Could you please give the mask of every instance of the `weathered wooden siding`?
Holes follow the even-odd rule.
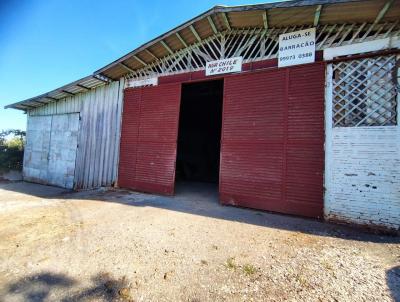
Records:
[[[124,81],[122,78],[121,80],[92,90],[75,96],[69,97],[62,101],[55,102],[29,111],[29,116],[43,116],[59,114],[79,112],[81,119],[76,161],[75,178],[75,188],[92,188],[112,185],[117,179],[117,170],[119,154],[120,127]]]

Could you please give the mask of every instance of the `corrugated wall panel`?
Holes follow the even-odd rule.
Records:
[[[104,186],[110,186],[117,180],[117,170],[119,150],[120,129],[122,102],[122,94],[124,83],[123,79],[119,82],[114,82],[108,85],[99,87],[95,89],[90,93],[82,94],[81,119],[81,129],[85,129],[81,133],[79,144],[77,161],[76,188],[92,188]]]
[[[323,199],[323,177],[324,155],[323,151],[324,107],[324,64],[313,64],[298,67],[243,74],[226,78],[224,88],[224,105],[221,156],[220,189],[220,198],[223,203],[293,214],[316,217],[322,217]]]
[[[291,211],[308,216],[315,216],[322,217],[323,213],[323,183],[324,161],[324,112],[325,64],[313,64],[289,69],[288,101],[287,136],[286,191],[286,200]]]
[[[136,165],[136,160],[138,139],[140,108],[140,104],[142,89],[138,88],[139,89],[126,89],[124,92],[124,96],[123,113],[121,131],[119,171],[118,183],[119,187],[135,189]]]
[[[125,90],[125,95],[121,144],[119,186],[149,192],[167,194],[173,194],[174,190],[176,151],[181,89],[180,83],[178,84],[168,84],[151,87],[132,89]]]
[[[224,91],[223,123],[221,153],[220,187],[221,201],[229,204],[260,208],[266,208],[278,211],[283,211],[280,204],[281,196],[281,186],[283,178],[282,167],[283,159],[282,148],[284,136],[284,124],[283,103],[278,101],[285,97],[285,86],[280,84],[285,82],[285,72],[281,70],[276,72],[256,73],[225,78]]]
[[[42,116],[69,113],[80,113],[81,122],[76,161],[75,178],[75,188],[93,188],[103,186],[110,186],[116,181],[118,170],[120,129],[124,78],[119,81],[111,83],[64,99],[29,111],[29,116]]]

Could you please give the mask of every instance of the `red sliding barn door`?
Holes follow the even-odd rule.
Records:
[[[146,192],[166,194],[174,194],[175,170],[178,125],[181,91],[181,84],[174,83],[150,87],[127,89],[125,90],[122,123],[120,156],[118,186]]]
[[[224,99],[220,181],[220,198],[223,203],[279,212],[314,217],[322,217],[323,211],[324,129],[324,64],[310,64],[303,66],[265,71],[226,77],[224,85]]]

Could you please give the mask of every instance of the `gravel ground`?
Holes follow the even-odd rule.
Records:
[[[0,301],[400,301],[400,237],[372,235],[349,228],[307,219],[218,205],[215,187],[203,184],[185,184],[178,187],[176,197],[170,198],[117,190],[101,190],[73,193],[50,187],[19,182],[0,184]]]

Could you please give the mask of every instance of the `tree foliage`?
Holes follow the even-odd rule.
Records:
[[[25,138],[26,134],[24,131],[13,129],[5,130],[0,132],[0,169],[5,171],[12,170],[22,170]]]

